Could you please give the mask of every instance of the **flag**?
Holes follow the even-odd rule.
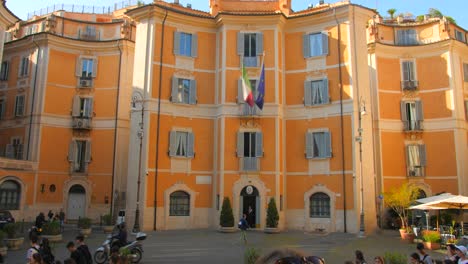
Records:
[[[257,85],[257,90],[258,94],[256,99],[255,102],[258,107],[262,110],[263,110],[264,101],[265,89],[265,74],[264,63],[262,63],[260,78]]]
[[[254,100],[251,86],[250,81],[248,77],[247,72],[243,64],[242,66],[242,82],[243,98],[245,102],[249,104],[250,107],[254,106]]]

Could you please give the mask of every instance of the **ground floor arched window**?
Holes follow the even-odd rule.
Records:
[[[15,181],[11,180],[8,180],[3,182],[0,186],[0,209],[3,210],[18,210],[20,206],[21,188],[19,184]]]
[[[170,216],[189,216],[190,214],[190,195],[187,193],[183,191],[176,191],[170,194]]]
[[[318,192],[311,195],[309,199],[310,199],[310,217],[313,218],[330,218],[330,197],[326,194],[322,192]]]

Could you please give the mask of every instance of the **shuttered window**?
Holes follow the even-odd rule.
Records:
[[[310,159],[317,158],[329,158],[332,156],[331,147],[331,141],[330,132],[324,131],[326,132],[310,132],[306,133],[306,158]]]
[[[417,31],[414,29],[400,29],[402,30],[397,30],[397,44],[400,45],[418,45]]]
[[[76,60],[75,72],[75,76],[80,78],[82,80],[90,80],[97,77],[98,64],[98,60],[96,58],[82,57],[78,57]]]
[[[414,145],[407,145],[406,148],[407,167],[408,169],[408,176],[424,176],[424,172],[423,167],[427,166],[426,153],[426,146],[422,144],[418,145],[416,144],[412,144]]]
[[[9,70],[9,62],[7,61],[3,61],[1,65],[0,74],[0,81],[4,81],[8,80]]]
[[[264,50],[263,47],[263,33],[259,32],[255,33],[246,33],[238,32],[237,39],[237,45],[238,55],[242,56],[243,60],[243,64],[247,67],[259,67],[259,60],[258,56],[262,54]]]
[[[324,79],[322,80],[306,81],[304,84],[304,104],[307,106],[317,105],[329,103],[329,98],[328,79]]]
[[[185,79],[181,78],[173,77],[172,80],[172,84],[171,101],[175,103],[192,104],[196,104],[197,102],[197,91],[196,80]]]
[[[91,141],[87,140],[74,140],[70,143],[69,150],[68,159],[71,164],[71,171],[74,173],[86,173],[89,164],[91,160]]]
[[[259,170],[259,159],[257,158],[263,157],[263,136],[262,132],[238,132],[237,137],[237,156],[242,159],[242,166],[241,170],[246,171],[255,171]]]
[[[465,33],[461,31],[457,30],[455,30],[455,38],[460,41],[465,42]]]
[[[402,72],[403,76],[402,80],[405,81],[412,81],[416,80],[415,72],[414,63],[413,61],[403,61],[402,64]]]
[[[29,72],[29,58],[27,57],[22,57],[20,63],[18,74],[18,78],[19,76],[20,78],[28,76]]]
[[[417,131],[422,130],[422,122],[424,119],[423,114],[423,110],[422,101],[402,101],[401,104],[401,118],[403,122],[405,131]]]
[[[327,55],[328,53],[328,33],[326,32],[322,32],[318,33],[306,34],[303,37],[303,52],[304,58],[306,58]]]
[[[72,116],[74,117],[87,118],[92,118],[94,114],[93,109],[93,98],[87,97],[79,97],[81,96],[75,95],[73,101]]]
[[[319,193],[315,193],[311,195],[309,199],[310,205],[310,217],[313,218],[330,218],[330,198],[327,194],[320,192]]]
[[[25,95],[17,95],[15,101],[15,112],[14,110],[15,117],[19,117],[24,115],[25,101]]]
[[[192,57],[197,57],[198,47],[198,39],[197,34],[186,33],[182,32],[174,32],[174,44],[173,51],[175,55],[178,55]]]
[[[194,156],[194,134],[190,132],[178,131],[171,131],[170,133],[169,152],[169,156],[174,157],[186,157],[193,158]]]
[[[468,63],[463,63],[463,68],[464,78],[464,82],[468,82]]]

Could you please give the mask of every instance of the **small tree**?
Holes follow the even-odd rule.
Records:
[[[393,8],[389,9],[388,8],[387,12],[390,16],[393,21],[394,18],[394,14],[395,14],[397,10]]]
[[[418,193],[418,189],[416,186],[408,184],[409,183],[405,183],[400,186],[395,188],[390,191],[384,194],[384,200],[386,205],[395,211],[398,215],[401,221],[402,226],[400,227],[403,229],[409,230],[408,224],[408,209],[412,204],[417,197]]]
[[[220,226],[223,227],[234,227],[234,218],[230,201],[228,197],[223,198],[223,202],[220,217]]]
[[[266,224],[267,228],[276,228],[278,225],[279,217],[276,205],[275,200],[274,198],[271,198],[268,205],[267,213]]]

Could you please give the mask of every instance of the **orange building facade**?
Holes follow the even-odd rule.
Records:
[[[149,5],[131,7],[102,15],[60,11],[5,26],[11,34],[6,42],[0,73],[0,155],[0,208],[11,209],[17,218],[31,219],[40,211],[64,209],[68,219],[86,216],[98,221],[100,215],[124,208],[129,228],[134,225],[137,206],[139,213],[138,223],[142,229],[218,228],[222,199],[230,198],[236,222],[245,213],[251,226],[265,228],[268,201],[274,197],[280,215],[279,228],[335,232],[358,232],[362,221],[366,233],[375,230],[383,213],[382,193],[404,182],[415,183],[427,196],[441,192],[467,194],[467,147],[468,55],[465,30],[438,18],[421,22],[385,21],[372,10],[346,1],[333,4],[321,4],[296,13],[291,10],[291,0],[250,1],[238,0],[209,0],[210,12],[204,12],[161,0]],[[241,69],[244,65],[253,88],[259,83],[262,63],[265,69],[264,109],[249,106],[243,101]]]

